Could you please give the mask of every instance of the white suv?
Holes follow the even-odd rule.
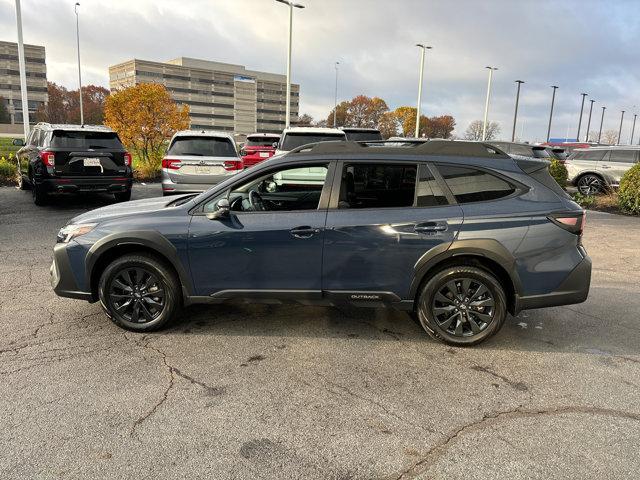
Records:
[[[576,186],[582,195],[593,195],[604,191],[611,187],[618,187],[623,174],[639,161],[640,146],[606,146],[604,147],[593,147],[574,150],[565,162],[568,173],[568,181]]]
[[[164,195],[183,193],[201,192],[235,174],[243,170],[243,162],[239,156],[232,136],[225,132],[201,130],[184,130],[176,133],[171,140],[166,154],[162,161],[162,190]]]

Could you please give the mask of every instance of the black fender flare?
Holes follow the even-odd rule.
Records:
[[[193,286],[189,272],[179,259],[177,249],[168,239],[158,232],[153,230],[142,230],[138,231],[116,232],[102,238],[92,245],[86,256],[85,267],[85,279],[90,284],[94,267],[102,256],[113,248],[126,245],[141,246],[155,251],[167,260],[176,271],[182,284],[183,296],[189,296],[193,294]]]
[[[466,256],[484,258],[491,260],[501,266],[505,271],[509,277],[513,285],[515,294],[519,294],[522,290],[522,285],[519,276],[515,267],[515,258],[501,243],[493,239],[466,239],[454,241],[451,245],[442,244],[426,252],[416,263],[414,269],[414,278],[411,284],[409,294],[411,298],[415,298],[418,293],[418,289],[429,272],[438,264],[446,260],[460,256]]]

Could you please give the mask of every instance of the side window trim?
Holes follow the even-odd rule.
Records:
[[[440,173],[435,164],[428,162],[426,164],[439,185],[447,200],[450,205],[457,205],[458,203],[456,199],[443,177]]]

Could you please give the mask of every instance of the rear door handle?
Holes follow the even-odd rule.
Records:
[[[610,166],[606,165],[601,165],[600,168],[607,169],[611,168]]]
[[[320,232],[320,229],[307,226],[299,226],[301,227],[296,227],[290,230],[290,234],[297,238],[309,238],[315,234]]]
[[[426,222],[422,223],[414,225],[414,231],[418,233],[432,233],[443,232],[448,229],[448,224],[445,222]]]

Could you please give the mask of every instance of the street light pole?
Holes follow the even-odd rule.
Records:
[[[622,111],[621,112],[621,118],[620,123],[619,130],[616,143],[618,146],[620,143],[620,139],[622,130],[622,126],[625,112],[624,110]]]
[[[604,105],[602,108],[602,113],[601,120],[598,137],[598,144],[600,144],[603,125],[604,116],[606,108]]]
[[[286,116],[285,123],[285,128],[290,128],[290,114],[291,92],[291,63],[292,41],[292,30],[293,12],[293,8],[306,8],[302,5],[288,0],[275,0],[278,2],[289,6],[289,19],[288,38],[287,57],[286,80],[286,107],[285,111]]]
[[[633,144],[635,129],[637,114],[634,114],[633,121],[632,130],[631,132],[630,145],[634,145]]]
[[[578,128],[577,136],[576,137],[576,141],[579,142],[580,140],[580,135],[581,125],[583,113],[585,98],[588,94],[586,93],[581,93],[582,98],[580,114]]]
[[[519,99],[521,84],[525,83],[526,82],[519,80],[514,81],[517,85],[516,99],[515,106],[514,119],[513,124],[512,137],[511,141],[513,142],[515,141],[516,125],[518,110]]]
[[[419,76],[418,95],[416,114],[415,137],[418,138],[419,136],[419,131],[420,113],[421,107],[422,89],[424,69],[425,57],[425,53],[427,49],[431,49],[431,46],[426,46],[422,44],[417,44],[415,45],[421,48],[420,72]]]
[[[589,140],[589,131],[591,122],[593,106],[595,100],[591,99],[590,102],[590,106],[588,120],[585,138],[585,141],[588,142]]]
[[[552,99],[549,118],[547,136],[546,141],[549,142],[550,137],[550,133],[552,121],[553,112],[556,93],[556,91],[559,87],[554,85],[550,87],[553,89]]]
[[[21,97],[22,107],[23,125],[25,140],[28,138],[30,126],[29,120],[28,101],[26,78],[26,69],[22,28],[21,11],[20,0],[16,0],[15,4],[16,6],[16,19],[17,23],[18,45],[19,68],[20,76]]]
[[[335,62],[335,84],[334,105],[334,128],[338,127],[337,126],[337,108],[338,86],[338,68],[339,62]]]
[[[82,87],[81,72],[80,52],[79,31],[79,16],[77,8],[81,4],[76,2],[74,6],[74,10],[76,17],[77,48],[78,69],[79,89],[79,93],[80,115],[80,124],[84,126],[83,107]]]
[[[490,100],[492,79],[493,71],[499,69],[496,67],[487,66],[485,68],[489,69],[489,73],[487,90],[485,106],[483,126],[482,137],[482,141],[486,141],[487,126],[488,116],[488,112]]]

